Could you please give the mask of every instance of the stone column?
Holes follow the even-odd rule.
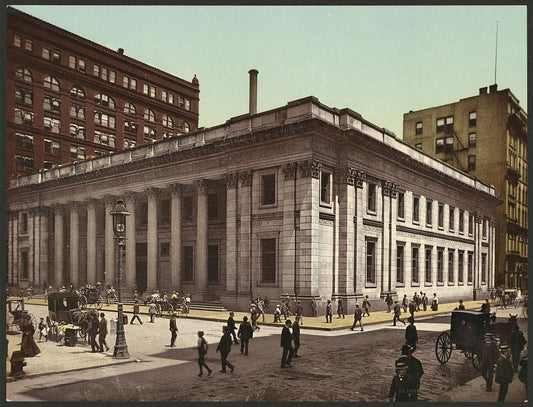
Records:
[[[136,193],[125,193],[125,205],[131,216],[126,216],[126,237],[125,241],[126,245],[125,263],[123,287],[133,289],[136,284],[136,213],[135,209],[136,197]]]
[[[396,202],[397,192],[397,185],[391,182],[383,181],[382,186],[384,199],[383,218],[383,229],[384,237],[383,242],[384,246],[382,262],[384,289],[385,292],[395,292],[396,290],[397,273],[396,266],[396,255],[397,251],[396,242],[396,234],[397,206]]]
[[[116,246],[114,238],[115,236],[113,230],[113,220],[110,213],[116,204],[116,198],[113,196],[105,196],[105,209],[104,211],[105,227],[104,237],[105,245],[104,278],[103,285],[109,284],[117,288],[118,284],[115,281],[115,254]]]
[[[170,286],[174,289],[181,290],[181,265],[182,239],[181,232],[182,210],[182,196],[185,186],[177,183],[171,186],[171,237],[170,248],[171,260],[170,264],[171,270],[171,277]]]
[[[299,218],[296,213],[297,162],[284,164],[282,167],[284,177],[282,185],[283,196],[278,199],[278,203],[283,203],[283,220],[281,237],[281,241],[279,247],[282,254],[280,257],[280,269],[278,275],[280,293],[294,293],[298,295],[304,295],[309,294],[309,288],[302,292],[298,279],[299,271],[297,265],[298,257],[296,253],[297,237],[297,228],[299,228]]]
[[[147,290],[152,291],[158,289],[158,237],[157,233],[158,205],[157,206],[158,198],[158,190],[154,188],[149,188],[147,191],[148,205],[147,212],[148,212],[147,235]]]
[[[354,293],[359,296],[363,294],[363,290],[365,286],[366,276],[366,270],[365,266],[366,260],[366,251],[363,227],[364,205],[364,195],[363,187],[366,180],[366,173],[365,173],[357,169],[354,175],[355,179],[356,193],[356,200],[355,207],[356,211],[355,228],[355,249],[356,255],[354,271]]]
[[[78,287],[79,281],[79,244],[78,246],[79,238],[79,212],[80,207],[78,203],[71,203],[70,208],[70,265],[69,282],[73,284],[76,287]]]
[[[196,249],[196,272],[195,281],[197,296],[202,300],[206,298],[208,291],[208,206],[207,202],[208,196],[208,185],[206,180],[196,181],[198,199],[197,210],[197,226]]]
[[[355,178],[356,170],[350,167],[342,168],[340,175],[339,194],[339,271],[338,294],[354,294],[354,278],[355,230],[354,218],[356,210],[355,193]]]
[[[226,193],[227,197],[226,202],[226,290],[228,294],[238,294],[239,268],[238,257],[239,259],[238,232],[237,211],[239,202],[238,201],[238,193],[237,193],[239,174],[237,173],[231,173],[226,176]]]
[[[96,265],[96,200],[89,200],[87,203],[87,231],[86,235],[87,253],[87,284],[95,285],[98,280]]]
[[[30,283],[30,286],[34,287],[40,280],[38,276],[39,270],[39,256],[38,258],[39,250],[38,246],[39,244],[39,221],[38,208],[32,208],[29,212],[28,226],[29,232],[29,274],[28,278]]]
[[[58,288],[64,285],[63,276],[63,268],[64,246],[63,226],[64,224],[63,212],[64,210],[62,205],[56,205],[54,208],[54,277],[54,285]]]
[[[252,266],[250,257],[251,239],[251,204],[251,192],[253,172],[250,170],[239,173],[241,184],[238,190],[239,212],[240,223],[238,243],[239,247],[239,251],[238,258],[239,264],[238,268],[239,272],[238,290],[241,295],[247,293],[251,295],[251,268]]]
[[[15,284],[19,282],[18,265],[18,211],[9,211],[10,219],[10,241],[10,248],[9,253],[11,262],[10,263],[10,282]]]
[[[50,213],[49,208],[45,207],[38,208],[39,216],[39,257],[38,255],[39,280],[42,286],[43,281],[47,282],[48,287],[50,279],[49,271],[50,267],[49,252],[49,217]]]

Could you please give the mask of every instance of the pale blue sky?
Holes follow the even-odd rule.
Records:
[[[497,81],[499,89],[510,88],[527,111],[527,11],[525,6],[425,6],[373,7],[353,6],[341,7],[319,6],[247,7],[225,6],[14,6],[20,10],[112,49],[124,48],[126,55],[190,81],[196,73],[200,83],[200,126],[208,127],[224,123],[228,118],[248,112],[248,69],[258,69],[258,112],[285,105],[289,101],[312,95],[330,107],[351,108],[378,126],[388,128],[401,137],[403,114],[409,111],[453,102],[477,94],[479,88],[494,83],[494,72],[496,20],[499,24]]]

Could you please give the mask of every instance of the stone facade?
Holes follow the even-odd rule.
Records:
[[[350,313],[356,300],[364,295],[381,302],[386,293],[411,297],[414,291],[437,292],[442,300],[466,299],[494,288],[494,209],[498,202],[494,195],[494,189],[412,147],[348,109],[330,109],[311,96],[267,112],[233,118],[222,125],[124,151],[12,180],[7,196],[9,240],[8,283],[38,286],[44,280],[59,285],[105,282],[114,285],[118,277],[112,260],[117,257],[109,213],[116,198],[123,198],[132,216],[127,217],[125,275],[123,279],[127,296],[136,287],[142,291],[177,289],[192,294],[193,300],[221,300],[227,308],[248,310],[251,298],[260,295],[275,300],[287,295],[301,299],[308,313],[312,297],[322,310],[327,299],[346,298]]]
[[[457,102],[404,114],[404,140],[409,143],[484,182],[494,186],[496,196],[503,202],[497,207],[494,222],[496,232],[495,249],[496,285],[509,288],[519,288],[527,291],[528,225],[527,176],[527,114],[520,106],[519,102],[509,89],[498,90],[496,85],[490,85],[488,92],[486,87],[480,89],[479,95],[462,99]]]

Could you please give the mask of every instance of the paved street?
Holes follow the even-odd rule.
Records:
[[[176,348],[167,347],[170,340],[168,319],[160,318],[153,324],[148,323],[148,315],[142,315],[144,325],[135,324],[126,326],[126,337],[131,358],[126,361],[111,359],[114,335],[108,335],[109,352],[92,354],[88,345],[80,344],[73,348],[59,346],[54,342],[40,342],[41,355],[26,359],[28,377],[7,383],[7,399],[15,401],[90,401],[95,400],[120,401],[388,401],[388,389],[394,373],[394,361],[399,355],[404,336],[404,325],[394,327],[387,321],[365,326],[365,332],[343,330],[325,331],[313,329],[302,329],[301,358],[295,359],[291,369],[280,369],[281,350],[279,346],[281,326],[263,326],[250,342],[250,354],[247,358],[239,353],[239,346],[234,345],[228,359],[236,365],[234,374],[220,374],[220,357],[215,351],[221,332],[223,322],[178,318],[179,331]],[[452,352],[450,362],[441,366],[435,358],[435,341],[440,332],[449,329],[449,315],[434,318],[421,316],[417,323],[420,339],[416,355],[422,362],[425,370],[420,391],[420,399],[430,401],[471,401],[474,392],[478,401],[496,401],[497,389],[489,393],[480,390],[480,376],[465,357],[457,351]],[[197,330],[204,330],[210,346],[206,362],[213,370],[211,377],[197,377],[196,351],[192,349],[196,344]],[[525,401],[523,385],[515,378],[507,401]],[[29,305],[29,309],[38,317],[46,313],[46,307]],[[21,336],[9,335],[11,353]],[[32,371],[46,373],[46,369],[63,373],[31,375]],[[520,320],[522,330],[527,334],[527,321]],[[507,316],[509,312],[503,309],[498,315]],[[114,314],[107,311],[108,319]],[[353,319],[347,316],[347,322]]]

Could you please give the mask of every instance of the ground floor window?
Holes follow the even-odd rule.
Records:
[[[418,265],[419,257],[419,248],[417,247],[413,247],[412,250],[412,265],[411,269],[412,275],[412,283],[418,284],[419,282],[419,269]]]
[[[404,246],[402,245],[398,245],[397,248],[397,257],[396,261],[397,275],[397,282],[403,284],[404,282]]]
[[[182,249],[182,281],[193,281],[194,273],[194,255],[193,246],[184,246]]]
[[[431,283],[431,276],[432,272],[431,261],[432,261],[431,257],[432,253],[432,249],[430,248],[426,248],[425,253],[425,282],[430,283]]]
[[[473,252],[468,252],[467,264],[468,272],[468,283],[472,283],[473,279]]]
[[[366,243],[366,282],[375,284],[376,280],[376,241],[371,240],[367,240]]]
[[[482,253],[481,258],[481,281],[482,283],[486,283],[487,279],[487,255],[486,253]]]
[[[464,281],[464,253],[463,251],[459,251],[458,254],[458,282],[462,284]]]
[[[448,281],[449,283],[453,283],[454,281],[454,250],[450,249],[448,251]]]
[[[444,252],[443,249],[438,249],[437,252],[437,282],[442,283],[443,281],[443,256]],[[426,277],[426,281],[428,281],[427,276]]]
[[[276,238],[268,238],[266,239],[261,239],[261,283],[275,283],[276,279]]]

